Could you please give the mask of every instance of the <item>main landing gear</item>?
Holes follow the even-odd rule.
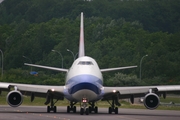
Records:
[[[73,113],[76,113],[76,106],[73,106],[78,102],[70,102],[70,106],[67,106],[67,113],[70,113],[70,111],[73,111]]]
[[[44,103],[47,104],[51,103],[51,105],[49,106],[47,106],[47,111],[49,114],[52,110],[55,114],[57,111],[57,107],[53,105],[58,101],[57,99],[54,103],[53,98],[53,96],[48,96],[47,101]]]
[[[96,104],[94,102],[90,102],[88,103],[92,106],[89,106],[89,112],[90,114],[93,110],[95,112],[93,113],[98,113],[98,107],[94,105]]]
[[[110,101],[108,100],[107,99],[108,103],[112,106],[108,108],[110,109],[108,110],[109,114],[112,114],[113,111],[115,114],[118,114],[118,107],[115,106],[121,106],[121,105],[118,100],[118,97],[113,96],[112,99],[112,103],[108,102]]]

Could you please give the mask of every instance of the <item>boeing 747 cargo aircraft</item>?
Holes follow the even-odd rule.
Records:
[[[47,112],[52,112],[50,111],[56,112],[57,110],[55,103],[59,100],[63,100],[65,97],[69,102],[70,100],[70,104],[67,108],[67,112],[72,112],[76,113],[76,103],[80,103],[80,115],[86,114],[87,115],[92,112],[98,113],[98,107],[94,104],[100,100],[107,100],[110,105],[108,111],[110,115],[113,112],[118,115],[118,106],[120,106],[119,99],[123,99],[128,98],[130,99],[131,103],[134,103],[134,97],[144,97],[144,104],[147,109],[156,109],[158,106],[160,101],[158,95],[162,94],[165,99],[166,95],[166,92],[180,91],[180,85],[158,86],[147,86],[125,87],[107,87],[103,86],[103,78],[102,73],[105,72],[124,69],[135,68],[138,66],[134,66],[120,67],[114,68],[100,69],[96,61],[92,58],[88,56],[85,56],[84,43],[84,30],[83,13],[81,13],[80,32],[79,50],[78,57],[73,63],[71,67],[68,69],[59,68],[39,65],[25,63],[25,65],[36,67],[53,70],[67,73],[65,80],[65,86],[51,86],[26,84],[8,83],[0,82],[0,91],[5,91],[9,90],[9,93],[7,95],[7,103],[12,107],[17,107],[21,105],[23,101],[23,95],[27,95],[31,96],[31,101],[34,101],[35,96],[47,98],[45,100],[45,105],[50,105],[47,108]]]

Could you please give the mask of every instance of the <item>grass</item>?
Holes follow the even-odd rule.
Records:
[[[160,98],[160,101],[163,102],[170,103],[168,102],[180,103],[180,96],[175,95],[177,96],[173,95],[169,95],[169,96],[165,98],[167,99]]]
[[[22,105],[35,106],[45,106],[44,103],[47,100],[44,98],[35,97],[35,98],[33,102],[30,102],[30,97],[28,96],[24,96],[24,97]],[[121,105],[120,108],[124,108],[139,109],[146,109],[143,104],[132,104],[126,101],[122,100],[120,100]],[[168,102],[180,103],[180,97],[178,96],[168,96],[166,99],[160,98],[160,101],[163,102],[170,103]],[[156,109],[161,110],[180,110],[180,106],[167,106],[161,105]],[[0,105],[8,105],[6,101],[6,98],[7,92],[2,92],[2,94],[0,96]],[[108,108],[110,106],[108,102],[106,101],[100,101],[96,103],[98,107],[103,107]],[[62,100],[64,101],[58,101],[56,104],[56,106],[65,106],[69,105],[69,102],[66,100]],[[79,106],[79,104],[76,105]]]

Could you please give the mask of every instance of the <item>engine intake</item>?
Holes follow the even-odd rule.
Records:
[[[157,108],[159,105],[160,101],[158,96],[154,93],[148,93],[144,98],[144,106],[148,109],[152,110]]]
[[[6,98],[8,104],[12,107],[17,107],[21,105],[23,101],[23,97],[20,91],[15,90],[10,92],[9,92]]]

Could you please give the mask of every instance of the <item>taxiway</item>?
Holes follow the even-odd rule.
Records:
[[[106,108],[99,108],[99,113],[97,114],[93,113],[88,115],[80,115],[79,112],[79,108],[77,108],[77,113],[66,113],[66,107],[60,107],[62,106],[57,107],[57,113],[46,113],[46,106],[22,106],[15,108],[13,108],[9,106],[0,106],[0,120],[50,120],[94,120],[98,119],[99,120],[171,120],[179,120],[180,118],[180,111],[166,110],[157,110],[137,109],[129,109],[119,108],[119,114],[108,114],[108,109]]]

